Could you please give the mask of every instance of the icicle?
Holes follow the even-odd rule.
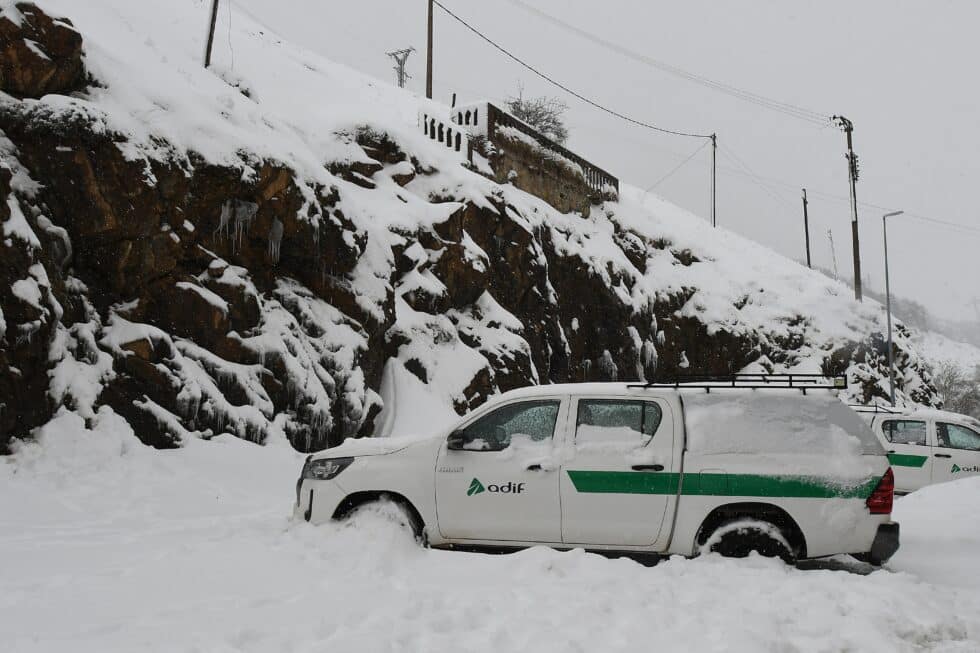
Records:
[[[274,218],[269,234],[268,249],[268,253],[274,265],[277,264],[280,257],[281,242],[284,228],[282,223],[278,218]]]
[[[609,350],[604,350],[601,358],[599,362],[599,367],[600,379],[604,381],[616,381],[618,377],[618,368]]]
[[[222,206],[219,224],[214,233],[215,237],[228,237],[229,233],[229,226],[233,211],[232,200],[227,200]]]
[[[237,199],[235,211],[235,228],[234,241],[232,245],[233,251],[240,251],[244,236],[249,229],[258,209],[258,205],[254,203],[238,200]]]

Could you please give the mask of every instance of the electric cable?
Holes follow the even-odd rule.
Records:
[[[710,141],[706,141],[696,149],[679,164],[657,180],[654,184],[645,189],[645,192],[649,192],[653,190],[663,182],[679,170],[690,161],[702,150],[710,144]]]
[[[777,100],[687,71],[681,68],[639,53],[587,31],[546,13],[519,0],[506,0],[512,4],[550,23],[603,47],[640,63],[727,94],[731,96],[810,123],[824,127],[830,126],[830,117],[826,114],[801,107],[790,103]]]
[[[633,124],[663,133],[673,135],[687,137],[710,139],[712,135],[673,130],[661,127],[632,118],[605,106],[573,90],[567,86],[549,76],[515,55],[488,37],[454,13],[437,0],[433,0],[433,4],[437,6],[462,25],[509,58],[528,70],[574,97],[602,111]]]

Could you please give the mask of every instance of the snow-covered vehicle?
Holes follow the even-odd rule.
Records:
[[[308,457],[297,485],[296,517],[317,523],[344,518],[365,504],[389,500],[402,508],[417,537],[432,547],[509,549],[540,545],[641,554],[695,555],[708,550],[739,557],[753,550],[790,560],[851,553],[879,565],[898,549],[899,524],[892,522],[893,477],[885,452],[867,425],[831,392],[671,387],[617,383],[591,383],[539,386],[510,391],[486,403],[448,431],[425,439],[375,438],[350,441]]]
[[[894,471],[896,492],[903,495],[928,485],[980,474],[980,421],[967,415],[932,409],[896,409],[873,406],[856,408],[869,424],[885,449]]]

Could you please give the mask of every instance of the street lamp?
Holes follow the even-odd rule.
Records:
[[[895,375],[892,346],[892,319],[890,305],[890,289],[888,259],[887,230],[887,218],[897,216],[905,213],[901,210],[884,214],[882,218],[883,222],[886,292],[886,305],[888,330],[887,347],[890,383],[890,398],[892,407],[894,407],[896,402],[895,397]]]

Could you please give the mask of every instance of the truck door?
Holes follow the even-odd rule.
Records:
[[[454,432],[443,446],[438,456],[435,473],[436,504],[439,532],[448,539],[554,543],[561,543],[558,466],[554,452],[556,425],[564,425],[567,397],[546,397],[511,402],[477,417]]]
[[[668,403],[664,401],[601,397],[577,397],[570,406],[567,456],[562,467],[560,486],[563,542],[570,545],[647,546],[658,541],[669,500],[675,499],[677,478],[674,456],[674,420]]]
[[[932,472],[933,482],[937,483],[980,474],[980,433],[973,428],[964,425],[945,422],[937,422],[936,427],[937,445],[933,450],[933,465]]]
[[[886,418],[879,425],[885,440],[884,444],[895,476],[896,490],[905,493],[911,492],[931,483],[933,460],[933,448],[929,446],[929,431],[927,421],[917,420]]]

